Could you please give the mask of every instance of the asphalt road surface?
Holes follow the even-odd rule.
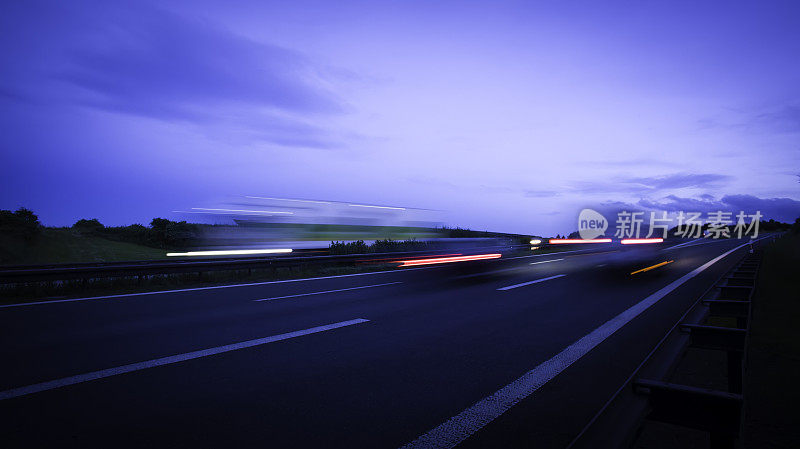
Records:
[[[630,276],[628,267],[619,267],[619,255],[605,251],[566,253],[481,262],[467,276],[448,266],[336,277],[0,307],[0,433],[3,447],[390,447],[565,447],[692,302],[745,254],[744,240],[698,242],[656,252],[652,262],[675,261],[655,269]]]

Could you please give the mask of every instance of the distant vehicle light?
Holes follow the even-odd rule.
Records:
[[[538,239],[531,239],[530,242],[531,245],[538,245],[542,243],[542,240]]]
[[[593,243],[611,243],[613,239],[607,238],[603,238],[601,239],[593,239],[589,240],[581,239],[549,239],[549,244],[570,244]]]
[[[458,262],[482,260],[494,259],[502,257],[503,254],[495,253],[493,254],[487,254],[451,257],[443,257],[424,259],[420,259],[397,261],[397,262],[401,263],[400,267],[404,267],[424,265],[441,264],[445,263]]]
[[[625,245],[630,244],[642,244],[657,243],[661,243],[664,241],[663,238],[648,238],[644,239],[622,239],[620,243]]]

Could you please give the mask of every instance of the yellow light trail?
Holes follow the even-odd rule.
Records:
[[[670,261],[665,261],[645,268],[631,272],[630,275],[633,275],[639,273],[648,271],[668,264],[674,262],[674,260],[668,260]]]

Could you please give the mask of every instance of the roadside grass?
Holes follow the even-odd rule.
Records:
[[[800,447],[800,372],[800,282],[800,233],[786,235],[765,248],[762,264],[760,269],[747,352],[744,391],[745,399],[744,448],[795,448]]]
[[[105,262],[166,259],[165,250],[136,244],[109,240],[101,237],[82,235],[69,228],[44,228],[36,240],[29,244],[4,236],[0,236],[0,265],[40,265],[66,263],[97,262]]]

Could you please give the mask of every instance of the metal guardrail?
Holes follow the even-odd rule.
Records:
[[[309,265],[328,265],[337,266],[364,263],[388,263],[392,260],[407,257],[436,256],[453,252],[441,249],[440,251],[421,251],[334,255],[252,257],[246,258],[161,261],[142,261],[111,263],[55,265],[36,267],[8,267],[0,269],[0,284],[17,284],[29,282],[58,281],[81,279],[92,279],[211,272],[212,271],[229,271],[294,267]],[[470,248],[474,251],[479,250],[515,249],[521,246],[514,246]]]
[[[733,448],[741,430],[743,359],[748,334],[751,305],[760,258],[759,254],[745,254],[733,269],[719,277],[688,309],[570,444],[568,448],[624,448],[633,445],[643,420],[665,422],[710,432],[712,448]],[[727,391],[720,391],[668,382],[677,367],[681,356],[688,348],[701,348],[722,351],[726,354],[727,368]],[[724,317],[736,319],[737,326],[733,328],[701,325],[709,317]]]

